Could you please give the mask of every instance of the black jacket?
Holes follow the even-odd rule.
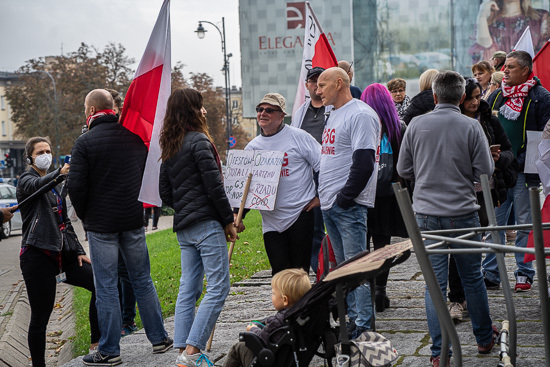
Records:
[[[233,213],[225,193],[221,174],[218,167],[211,142],[204,134],[196,132],[186,132],[182,146],[176,155],[162,163],[160,171],[160,195],[164,203],[175,209],[173,228],[174,231],[185,229],[201,221],[208,220],[217,220],[223,227],[233,222]]]
[[[102,233],[116,233],[141,228],[143,224],[143,204],[138,200],[147,154],[147,148],[140,137],[119,124],[116,115],[107,115],[98,118],[92,122],[89,131],[79,137],[73,146],[68,184],[69,196],[78,216],[83,222],[85,230]]]
[[[490,145],[500,144],[500,158],[495,164],[495,170],[493,176],[495,180],[495,190],[493,190],[493,200],[497,206],[507,200],[507,189],[515,186],[517,180],[516,163],[511,144],[498,118],[492,114],[490,106],[486,101],[481,100],[480,105],[478,110],[480,123],[484,131]]]
[[[420,115],[430,112],[435,108],[435,105],[432,88],[427,90],[423,91],[416,95],[411,99],[410,104],[404,114],[403,121],[408,125],[413,118]]]
[[[550,92],[541,85],[539,80],[535,77],[536,85],[530,89],[528,96],[524,101],[523,108],[520,116],[517,121],[523,123],[525,120],[524,130],[541,131],[543,130],[546,124],[550,119]],[[489,97],[487,101],[494,111],[498,111],[502,105],[506,102],[507,98],[502,97],[502,89],[496,89]],[[523,147],[518,151],[517,158],[519,171],[523,171],[525,160],[526,149],[527,143],[525,134],[525,139]],[[525,116],[526,108],[527,110],[527,116]]]
[[[22,228],[22,247],[30,245],[41,249],[53,251],[61,251],[62,245],[62,238],[59,226],[61,220],[57,210],[57,200],[55,194],[50,190],[40,196],[33,201],[20,207],[21,215],[23,223]],[[26,198],[51,181],[60,175],[60,168],[42,177],[34,168],[30,168],[20,176],[16,192],[18,202],[22,202]],[[67,215],[67,209],[65,201],[63,199],[62,212],[63,221],[67,230],[75,232]],[[85,256],[85,252],[79,243],[77,253]],[[61,185],[59,185],[54,189],[60,194],[61,192]]]

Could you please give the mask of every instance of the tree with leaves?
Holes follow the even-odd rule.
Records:
[[[65,55],[30,60],[17,71],[19,82],[7,89],[6,96],[12,110],[12,120],[16,127],[16,135],[24,140],[29,137],[38,135],[50,137],[56,158],[60,155],[70,154],[74,140],[80,135],[84,119],[84,100],[87,93],[96,88],[111,88],[125,93],[129,86],[133,72],[130,67],[134,62],[133,58],[126,57],[124,46],[110,43],[101,51],[82,42],[77,51]]]
[[[213,79],[205,73],[191,73],[190,80],[191,87],[201,92],[203,96],[204,106],[207,111],[206,115],[209,132],[219,153],[221,161],[225,162],[227,151],[227,128],[225,100],[223,96],[223,89],[220,88],[216,89],[213,86]],[[243,149],[250,140],[247,135],[240,126],[232,126],[232,135],[237,140],[237,144],[233,149]]]

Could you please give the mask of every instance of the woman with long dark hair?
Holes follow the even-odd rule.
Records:
[[[175,313],[174,347],[180,350],[175,365],[182,366],[198,365],[209,358],[200,352],[206,345],[229,291],[229,270],[227,248],[227,241],[235,241],[236,233],[233,223],[233,213],[223,186],[220,160],[216,149],[208,132],[202,95],[194,89],[176,89],[169,98],[163,127],[160,136],[161,157],[162,161],[160,176],[160,195],[163,201],[175,210],[173,229],[176,233],[181,251],[181,278]],[[195,315],[195,305],[202,293],[204,274],[207,280],[206,293]]]
[[[391,95],[387,88],[381,84],[376,83],[367,87],[362,93],[361,100],[368,104],[380,117],[382,137],[381,142],[381,150],[385,146],[386,151],[391,154],[393,162],[391,182],[382,183],[378,182],[374,208],[368,208],[367,221],[368,237],[372,239],[375,250],[390,244],[391,236],[408,237],[404,224],[391,184],[401,180],[396,169],[399,151],[404,132],[404,128],[398,116],[396,108]],[[390,301],[386,294],[386,288],[389,270],[376,277],[375,307],[377,312],[382,312],[390,305]]]
[[[72,285],[84,288],[92,292],[89,308],[89,316],[91,332],[91,349],[96,347],[100,337],[95,299],[95,292],[92,268],[88,257],[78,241],[73,242],[76,248],[69,252],[68,242],[62,240],[64,236],[74,235],[74,230],[68,217],[66,203],[59,185],[39,196],[29,203],[20,206],[23,227],[22,245],[20,255],[20,265],[27,291],[31,312],[31,317],[28,333],[28,341],[33,367],[45,366],[46,331],[48,322],[54,306],[56,291],[56,284],[62,281]],[[17,198],[20,203],[56,178],[62,181],[61,175],[67,175],[70,168],[69,164],[48,173],[52,162],[51,143],[47,137],[33,137],[27,141],[25,151],[28,167],[21,176],[17,188]]]

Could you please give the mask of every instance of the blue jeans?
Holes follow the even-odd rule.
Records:
[[[323,217],[336,259],[337,264],[349,259],[361,252],[366,250],[367,218],[367,207],[362,205],[356,204],[350,208],[344,209],[339,206],[335,202],[331,208],[323,211]],[[370,288],[367,283],[358,287],[347,295],[348,313],[349,319],[355,321],[356,326],[365,329],[370,328],[370,323],[372,315],[372,306]]]
[[[149,256],[145,238],[144,229],[141,227],[137,229],[116,233],[109,233],[87,232],[95,282],[99,323],[101,334],[98,350],[104,354],[113,355],[119,355],[122,321],[118,290],[118,266],[119,250],[124,260],[136,296],[140,314],[147,337],[152,344],[161,343],[167,336],[164,326],[160,303],[150,273],[150,267]]]
[[[496,219],[499,226],[506,225],[511,211],[513,208],[517,224],[532,224],[528,186],[526,187],[525,173],[518,173],[518,179],[515,187],[508,189],[507,200],[499,207],[495,208]],[[500,282],[500,276],[497,265],[496,256],[494,253],[487,253],[483,263],[483,271],[488,281],[499,284]],[[531,262],[527,263],[523,263],[524,253],[515,253],[517,269],[514,276],[522,275],[526,276],[532,281],[535,275],[535,271]],[[518,230],[516,238],[515,246],[521,248],[526,248],[528,239],[529,230]],[[505,244],[505,231],[499,231],[501,244]],[[490,235],[487,240],[492,242]]]
[[[214,220],[205,220],[183,230],[177,231],[177,237],[181,251],[181,275],[180,284],[175,311],[175,321],[174,348],[185,348],[188,344],[202,350],[206,348],[206,343],[212,331],[229,292],[230,284],[227,245],[223,229],[220,223]],[[202,300],[195,315],[195,306],[202,293],[204,275],[206,275],[206,293]]]
[[[481,254],[453,254],[464,290],[473,330],[478,346],[488,346],[492,340],[492,323],[489,310],[487,294],[482,275],[480,271],[481,263]],[[416,214],[417,223],[421,231],[480,227],[477,211],[469,214],[455,217],[439,217],[420,214]],[[432,299],[426,286],[425,297],[425,303],[428,326],[432,342],[431,350],[433,358],[439,356],[441,352],[442,335],[440,325]],[[449,254],[434,254],[429,257],[443,296],[446,301]],[[450,248],[463,248],[468,247],[457,244],[450,244]],[[475,241],[481,241],[481,234],[470,238]],[[424,244],[429,245],[438,241],[426,240]]]

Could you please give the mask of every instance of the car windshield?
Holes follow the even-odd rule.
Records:
[[[16,200],[16,193],[15,188],[8,185],[4,186],[0,186],[0,199],[9,200]]]

